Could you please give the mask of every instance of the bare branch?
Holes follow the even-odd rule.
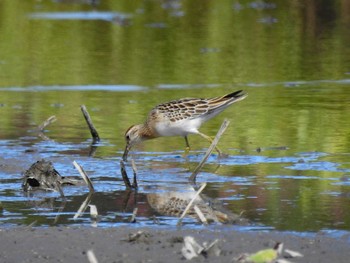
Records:
[[[82,177],[87,185],[88,185],[89,189],[90,192],[93,193],[95,192],[92,182],[82,167],[75,161],[73,161],[73,164],[75,167],[79,172]]]
[[[203,166],[206,161],[213,150],[215,148],[221,137],[224,133],[230,122],[228,121],[230,120],[225,119],[216,135],[216,136],[207,151],[203,158],[199,164],[194,170],[189,179],[191,182],[195,183],[197,174],[198,174],[200,170]]]
[[[81,105],[81,110],[87,123],[94,142],[96,142],[100,141],[100,138],[98,133],[93,124],[90,116],[85,105]]]
[[[52,116],[51,116],[46,120],[38,126],[39,131],[43,132],[44,129],[49,125],[57,120],[56,116],[54,115]]]

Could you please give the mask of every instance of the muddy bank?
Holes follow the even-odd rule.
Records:
[[[183,238],[188,235],[192,236],[201,244],[219,239],[218,247],[221,251],[219,256],[211,255],[206,258],[202,255],[187,262],[232,262],[233,258],[245,252],[250,253],[272,247],[276,241],[283,242],[285,248],[303,253],[304,257],[287,259],[291,262],[349,262],[350,248],[349,237],[340,239],[334,239],[320,234],[313,237],[302,237],[289,234],[274,232],[239,232],[225,228],[186,230],[158,230],[147,228],[140,229],[123,227],[117,228],[85,228],[63,227],[37,228],[21,227],[10,229],[0,229],[0,254],[1,262],[88,262],[87,251],[92,249],[99,262],[186,262],[182,254]],[[140,237],[134,238],[133,234],[139,231],[143,231]],[[285,257],[284,253],[281,258]]]

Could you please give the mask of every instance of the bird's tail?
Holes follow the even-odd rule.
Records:
[[[223,96],[220,98],[223,100],[228,100],[232,101],[232,103],[237,101],[242,100],[248,96],[248,94],[246,93],[241,93],[244,91],[240,90]]]
[[[241,100],[242,100],[248,96],[248,94],[242,92],[244,91],[240,90],[220,97],[217,97],[210,99],[209,106],[210,104],[210,111],[216,110],[216,109],[220,108],[224,109],[230,105]]]

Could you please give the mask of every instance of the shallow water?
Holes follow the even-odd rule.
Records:
[[[346,10],[344,1],[338,1],[324,10],[308,1],[302,6],[295,6],[295,1],[275,1],[264,5],[259,2],[201,2],[167,1],[146,1],[137,4],[126,1],[103,1],[95,7],[86,4],[49,2],[2,0],[0,32],[4,39],[0,44],[0,198],[3,208],[0,212],[0,223],[5,226],[27,225],[36,222],[37,226],[60,225],[91,225],[88,210],[74,220],[74,216],[88,196],[88,188],[84,186],[64,187],[65,200],[55,192],[40,192],[27,195],[21,189],[22,173],[41,157],[50,160],[62,175],[80,177],[71,162],[76,159],[91,177],[97,190],[89,202],[97,206],[100,216],[98,225],[107,227],[128,224],[134,207],[138,207],[137,225],[174,226],[178,220],[174,217],[163,215],[150,206],[151,197],[163,198],[171,192],[187,193],[193,191],[188,183],[188,178],[209,145],[197,136],[189,136],[192,151],[187,157],[183,156],[185,144],[183,138],[162,138],[147,142],[134,149],[133,154],[138,170],[139,192],[128,196],[121,178],[119,162],[125,145],[123,135],[130,125],[143,121],[148,111],[156,104],[183,97],[211,97],[242,89],[249,94],[248,98],[234,105],[202,127],[201,132],[214,136],[225,117],[232,122],[218,144],[229,157],[219,160],[214,152],[198,176],[198,183],[208,182],[203,194],[224,205],[225,209],[244,216],[254,222],[253,228],[309,232],[323,230],[350,230],[350,170],[349,153],[350,111],[349,106],[350,84],[349,15]],[[87,106],[102,140],[92,149],[90,135],[79,108],[83,103]],[[39,136],[36,128],[52,114],[58,119],[45,129],[46,140]],[[186,219],[185,224],[192,227],[198,224],[194,219]],[[128,165],[129,176],[133,172]]]

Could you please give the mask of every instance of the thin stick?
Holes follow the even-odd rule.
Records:
[[[94,250],[88,250],[87,252],[87,256],[89,263],[98,263],[98,261],[93,251]]]
[[[39,131],[43,132],[44,129],[49,125],[57,120],[56,116],[54,115],[52,116],[51,116],[46,120],[38,126]]]
[[[137,169],[134,159],[131,160],[131,161],[133,172],[133,182],[132,187],[136,189],[138,188],[137,179]]]
[[[187,213],[189,209],[190,209],[192,205],[195,200],[203,190],[206,187],[207,183],[204,183],[199,189],[196,193],[193,198],[189,203],[183,212],[178,221],[177,226],[181,225],[182,221],[182,220]]]
[[[205,225],[208,225],[208,222],[206,218],[200,209],[197,205],[194,205],[194,209],[202,223]]]
[[[229,120],[225,119],[222,124],[214,139],[203,158],[199,164],[194,170],[189,179],[189,181],[195,183],[197,174],[199,173],[200,169],[201,169],[211,153],[216,146],[229,124],[230,123]]]
[[[88,185],[89,189],[90,192],[93,193],[95,192],[92,182],[86,173],[80,165],[75,161],[73,161],[73,164],[80,174],[87,185]]]
[[[126,172],[125,165],[123,160],[121,160],[120,163],[121,173],[126,189],[131,189],[132,187],[129,180],[128,176]]]
[[[94,142],[96,142],[100,141],[100,137],[99,137],[98,133],[93,124],[90,116],[85,105],[81,105],[81,110],[87,123]]]

